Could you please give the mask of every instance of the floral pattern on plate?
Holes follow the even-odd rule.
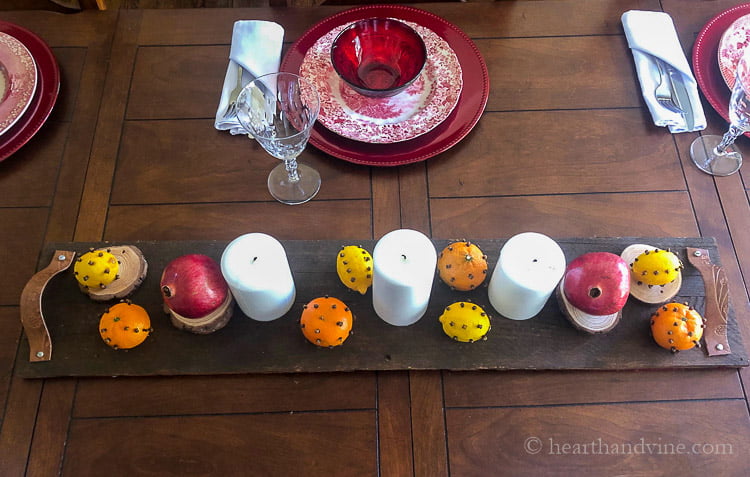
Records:
[[[300,68],[300,75],[311,81],[319,92],[321,105],[318,121],[336,134],[362,142],[386,144],[404,141],[417,137],[433,129],[448,117],[455,107],[461,94],[463,83],[461,66],[455,53],[446,42],[430,29],[410,22],[406,22],[421,35],[427,49],[427,63],[419,78],[403,92],[388,98],[375,98],[362,96],[345,84],[334,71],[330,58],[330,48],[337,35],[351,23],[340,25],[318,39],[306,53]]]
[[[735,80],[736,67],[743,53],[744,48],[750,45],[750,15],[744,15],[733,22],[727,29],[722,36],[718,48],[718,55],[719,68],[724,79],[729,88],[733,88]]]
[[[31,102],[36,88],[37,76],[36,64],[28,49],[16,38],[6,33],[0,32],[0,136],[9,129],[23,114]]]

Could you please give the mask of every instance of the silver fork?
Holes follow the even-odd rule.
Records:
[[[238,64],[237,68],[238,74],[237,83],[234,89],[230,92],[229,97],[229,103],[225,112],[224,115],[225,118],[230,118],[236,116],[236,107],[237,99],[239,95],[243,88],[242,79],[243,69]]]
[[[664,66],[659,58],[655,58],[655,62],[657,66],[660,78],[660,82],[655,91],[657,102],[667,109],[673,112],[682,114],[685,112],[677,106],[674,100],[672,89],[668,76],[668,74],[665,70]]]

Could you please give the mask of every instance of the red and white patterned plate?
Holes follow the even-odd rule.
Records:
[[[60,87],[60,71],[56,60],[49,46],[38,36],[32,32],[18,25],[0,20],[0,31],[11,35],[23,43],[34,59],[37,67],[37,89],[27,110],[13,126],[8,129],[6,133],[0,136],[0,162],[8,158],[31,140],[47,120],[57,100]]]
[[[478,48],[462,30],[431,12],[398,4],[366,5],[342,11],[322,20],[306,31],[287,51],[282,61],[280,70],[297,73],[307,51],[318,39],[339,25],[371,17],[390,17],[428,27],[446,41],[456,54],[461,66],[464,86],[457,104],[452,113],[434,129],[412,140],[389,144],[376,144],[357,141],[335,134],[317,121],[310,137],[310,144],[322,152],[345,161],[363,165],[379,167],[392,167],[424,161],[447,151],[464,139],[474,128],[480,119],[489,99],[490,85],[488,68]]]
[[[330,51],[333,40],[349,23],[336,27],[318,39],[306,53],[300,68],[300,75],[310,80],[316,87],[320,95],[321,105],[318,121],[333,132],[347,138],[368,143],[387,144],[410,140],[432,130],[449,116],[458,102],[463,85],[461,65],[455,53],[448,43],[430,29],[411,22],[405,22],[417,31],[424,40],[427,51],[427,62],[421,75],[414,83],[401,93],[389,98],[374,98],[361,95],[346,85],[334,71],[330,58]]]
[[[37,77],[37,70],[35,61],[27,48],[16,38],[6,33],[0,32],[0,136],[15,124],[27,109],[30,104],[36,89]]]
[[[736,67],[742,55],[744,50],[750,43],[750,15],[744,15],[734,21],[724,33],[721,38],[718,49],[718,55],[719,68],[723,78],[731,90],[735,81]]]
[[[724,119],[729,122],[728,110],[731,93],[720,70],[718,56],[719,46],[722,37],[735,21],[742,17],[750,14],[750,3],[744,3],[727,9],[714,16],[709,22],[705,24],[698,34],[693,45],[692,62],[693,70],[699,87],[714,110]],[[750,137],[750,131],[744,135]]]

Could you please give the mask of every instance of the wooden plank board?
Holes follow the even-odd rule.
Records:
[[[59,471],[60,475],[86,476],[102,474],[102,462],[114,463],[105,474],[115,476],[143,475],[145,469],[154,475],[264,475],[271,476],[306,475],[337,475],[370,476],[378,475],[376,413],[371,410],[342,411],[306,413],[300,412],[261,414],[232,414],[197,416],[165,416],[148,418],[76,419],[71,423],[65,457]],[[122,452],[123,442],[130,442],[128,452]],[[336,458],[327,457],[335,452]]]
[[[729,336],[733,354],[709,358],[701,348],[674,354],[657,347],[649,335],[648,317],[656,307],[629,299],[619,326],[607,335],[593,336],[576,331],[562,315],[553,296],[539,315],[528,321],[512,321],[499,316],[490,306],[485,287],[469,292],[454,292],[436,278],[427,314],[413,326],[395,328],[378,318],[372,307],[371,290],[364,296],[346,289],[337,278],[334,262],[342,241],[283,241],[298,289],[294,306],[283,318],[270,322],[255,322],[237,310],[226,328],[204,337],[175,329],[163,313],[158,283],[162,270],[169,261],[186,253],[202,253],[219,260],[227,241],[135,242],[149,260],[149,275],[131,298],[150,312],[155,331],[142,346],[128,351],[113,351],[104,344],[97,333],[98,318],[108,305],[91,301],[77,289],[71,270],[60,274],[49,283],[43,297],[43,309],[53,342],[52,360],[46,362],[28,363],[28,341],[21,341],[15,372],[22,377],[218,374],[249,373],[325,372],[367,370],[441,369],[454,370],[494,369],[498,370],[605,369],[647,369],[741,367],[749,364],[732,307],[729,312]],[[706,248],[715,262],[720,263],[715,242],[707,238],[575,238],[557,240],[569,261],[585,252],[600,251],[619,253],[631,243],[644,243],[675,251],[684,262],[683,285],[675,301],[686,301],[702,312],[704,299],[703,279],[685,258],[685,246]],[[343,299],[356,315],[354,333],[340,349],[319,349],[305,341],[299,329],[298,320],[303,305],[313,298],[326,294]],[[492,328],[486,341],[470,344],[453,342],[443,332],[437,319],[446,305],[467,299],[483,307],[491,316]],[[39,269],[47,265],[55,248],[82,252],[103,243],[47,243],[39,259]],[[492,271],[504,239],[476,240],[487,256]],[[375,242],[371,240],[359,243],[372,252]],[[433,240],[440,251],[449,241]]]
[[[492,469],[512,469],[507,475],[558,477],[599,475],[705,475],[715,469],[719,475],[738,476],[747,475],[747,456],[737,450],[750,445],[750,422],[747,418],[745,400],[642,402],[618,404],[450,409],[446,411],[447,444],[450,460],[450,475],[490,475]]]

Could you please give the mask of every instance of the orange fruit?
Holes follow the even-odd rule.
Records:
[[[100,318],[99,329],[101,337],[107,345],[115,349],[129,349],[140,345],[148,336],[151,331],[151,324],[149,315],[144,308],[126,301],[116,304],[104,312]]]
[[[471,290],[482,284],[486,278],[488,266],[486,257],[478,246],[468,241],[461,241],[449,244],[439,255],[437,265],[439,275],[442,281],[454,289],[461,291],[466,291]]]
[[[300,322],[300,326],[306,339],[317,346],[324,347],[333,347],[341,345],[348,337],[351,331],[354,318],[350,309],[339,299],[326,296],[314,299],[304,306]]]
[[[696,346],[700,346],[699,342],[702,337],[705,325],[701,316],[696,310],[686,304],[674,303],[667,303],[651,315],[651,332],[654,339],[660,346],[673,352],[690,349]]]

